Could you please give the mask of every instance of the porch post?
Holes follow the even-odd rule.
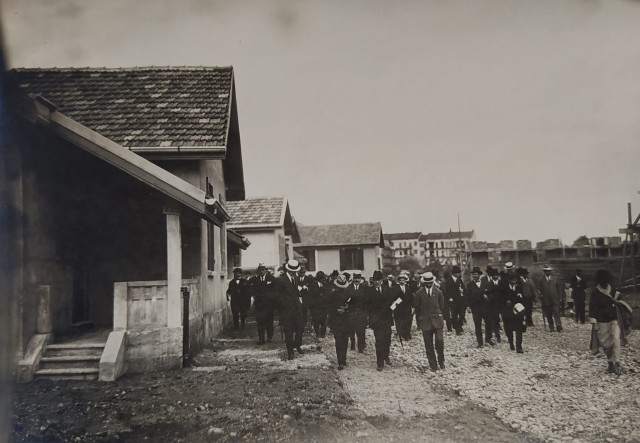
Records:
[[[166,207],[164,211],[166,215],[167,229],[167,323],[167,327],[172,328],[180,327],[182,323],[181,312],[181,291],[182,269],[181,235],[180,222],[180,212],[173,208]]]

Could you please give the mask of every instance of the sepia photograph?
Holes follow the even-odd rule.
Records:
[[[389,442],[640,443],[640,279],[640,1],[636,0],[0,0],[0,442],[233,442],[384,443]]]

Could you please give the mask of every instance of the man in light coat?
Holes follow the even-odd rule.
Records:
[[[551,333],[555,330],[559,332],[563,330],[560,314],[560,305],[562,301],[562,291],[559,287],[557,280],[552,277],[552,269],[548,264],[543,267],[544,276],[540,283],[541,305],[543,314],[547,320]]]
[[[443,312],[444,306],[444,295],[438,288],[434,286],[434,276],[431,272],[427,272],[420,277],[423,285],[414,295],[415,312],[418,329],[422,330],[427,357],[431,371],[436,371],[439,365],[440,369],[445,369],[444,352],[444,336],[443,332],[444,324]],[[435,340],[435,353],[434,350],[434,338]]]

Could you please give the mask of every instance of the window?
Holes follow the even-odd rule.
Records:
[[[360,248],[346,248],[340,250],[340,269],[343,270],[349,269],[358,270],[364,270],[364,261],[363,250]]]
[[[315,250],[304,250],[300,253],[304,256],[307,261],[306,269],[312,272],[316,270],[315,255]]]
[[[223,273],[224,274],[225,273],[226,253],[226,227],[223,225],[224,226],[219,229],[220,237],[219,239],[220,243],[221,256],[220,265],[220,269]]]
[[[208,221],[207,226],[207,239],[208,243],[207,248],[207,268],[210,272],[215,270],[215,232],[214,225]]]

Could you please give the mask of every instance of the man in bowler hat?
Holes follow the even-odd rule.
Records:
[[[272,341],[274,333],[274,308],[269,296],[275,289],[275,277],[267,272],[267,269],[264,264],[260,263],[257,268],[258,274],[249,280],[251,290],[254,300],[254,307],[258,337],[258,345],[264,344],[266,334],[266,341]]]
[[[236,331],[244,329],[246,317],[247,317],[251,304],[251,296],[249,284],[242,276],[242,270],[236,267],[233,271],[234,278],[230,282],[226,293],[227,297],[227,301],[230,301],[234,326]]]
[[[389,356],[391,339],[391,328],[393,324],[392,310],[392,306],[396,300],[392,291],[387,285],[383,285],[383,273],[377,269],[373,274],[373,278],[374,286],[369,289],[367,304],[370,325],[374,333],[377,365],[377,370],[382,371],[384,364],[391,365]]]
[[[448,303],[452,326],[455,330],[457,335],[461,335],[463,331],[462,325],[463,327],[466,305],[464,298],[464,290],[465,286],[461,277],[461,270],[459,266],[453,265],[451,272],[451,276],[445,281],[444,290],[444,294]]]
[[[484,336],[486,342],[491,345],[496,345],[492,338],[492,323],[489,314],[489,300],[487,292],[487,284],[485,280],[481,279],[482,272],[479,267],[472,268],[472,281],[465,286],[465,298],[472,312],[478,349],[484,345],[483,339],[482,324],[484,320],[485,330]]]

